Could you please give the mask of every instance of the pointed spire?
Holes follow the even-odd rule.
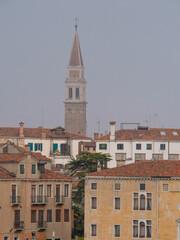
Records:
[[[83,67],[83,62],[81,52],[79,40],[77,30],[77,22],[75,25],[75,32],[72,48],[70,57],[69,66],[79,66]]]

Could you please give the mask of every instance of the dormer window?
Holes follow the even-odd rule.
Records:
[[[173,131],[173,134],[174,136],[178,136],[178,132],[177,131]]]
[[[164,131],[162,131],[160,132],[162,136],[165,136],[166,134],[166,132]]]

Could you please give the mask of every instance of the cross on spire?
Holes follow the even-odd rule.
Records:
[[[76,17],[74,20],[75,20],[75,30],[77,30],[78,24],[76,23],[80,20]]]

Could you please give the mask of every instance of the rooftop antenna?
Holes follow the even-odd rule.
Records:
[[[100,134],[100,120],[98,118],[98,123],[97,121],[98,127],[98,134]]]
[[[78,24],[77,24],[79,20],[77,17],[73,20],[75,20],[75,30],[77,30]]]

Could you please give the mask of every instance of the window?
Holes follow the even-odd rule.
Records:
[[[164,192],[168,192],[169,190],[169,184],[164,184],[166,183],[162,184],[162,191]]]
[[[52,222],[52,211],[53,210],[49,209],[47,211],[47,222]]]
[[[47,185],[47,197],[52,197],[52,185]]]
[[[13,184],[12,187],[12,203],[17,203],[18,199],[17,198],[17,189],[16,185]]]
[[[165,150],[165,144],[160,144],[160,150]]]
[[[19,236],[17,235],[15,235],[14,238],[14,240],[19,240]]]
[[[64,222],[69,222],[69,209],[64,209]]]
[[[152,210],[152,193],[147,193],[147,210]]]
[[[160,132],[162,136],[165,136],[166,134],[166,132],[164,131],[162,131]]]
[[[91,197],[91,209],[97,209],[97,197]]]
[[[65,184],[64,187],[64,197],[69,197],[69,184]]]
[[[33,151],[33,143],[28,143],[28,144],[30,147],[30,151]]]
[[[69,98],[72,99],[72,88],[69,88]]]
[[[150,220],[145,220],[141,221],[137,220],[133,220],[133,237],[136,238],[151,238],[152,236],[152,221]]]
[[[106,150],[107,148],[107,144],[99,144],[99,149],[102,150]]]
[[[36,174],[36,164],[32,164],[32,174]]]
[[[44,168],[44,164],[38,164],[38,169],[40,173],[44,173],[45,172]]]
[[[57,209],[55,210],[56,212],[55,211],[56,216],[56,222],[61,222],[61,209]]]
[[[31,210],[31,223],[36,223],[36,210]]]
[[[148,150],[152,150],[152,144],[146,144],[146,149]]]
[[[20,164],[20,174],[24,174],[24,164]]]
[[[141,191],[145,191],[145,183],[140,183],[139,188]]]
[[[145,238],[145,223],[144,222],[140,222],[140,238]]]
[[[97,190],[97,183],[91,183],[91,190]]]
[[[42,151],[43,149],[43,144],[41,143],[35,143],[35,151]]]
[[[79,88],[76,88],[76,99],[79,99]]]
[[[178,136],[178,132],[176,131],[174,131],[173,134],[174,136]]]
[[[117,150],[123,150],[124,149],[124,145],[122,144],[117,144]]]
[[[138,238],[138,220],[133,220],[133,237]]]
[[[134,193],[133,196],[133,210],[138,210],[138,193]]]
[[[114,185],[114,189],[115,191],[119,191],[121,188],[121,187],[120,183],[115,183]]]
[[[31,185],[31,202],[34,203],[36,202],[36,185]]]
[[[136,144],[136,150],[141,150],[141,144]]]
[[[59,144],[55,143],[53,145],[53,152],[57,152],[58,150],[58,145]]]
[[[114,237],[120,237],[120,225],[114,225]]]
[[[145,210],[145,196],[146,195],[142,194],[140,196],[140,210]]]
[[[20,210],[14,210],[14,215],[15,213],[14,217],[15,221],[15,228],[19,228],[20,226]]]
[[[9,236],[4,236],[4,240],[9,240]]]
[[[95,224],[91,224],[91,236],[97,236],[97,225]]]
[[[152,210],[152,193],[140,194],[136,192],[134,193],[133,194],[133,210]]]
[[[120,198],[119,197],[115,197],[115,208],[116,210],[120,210]]]
[[[57,186],[56,184],[56,202],[59,203],[61,202],[61,198],[60,193],[61,195],[61,188],[59,183]]]

